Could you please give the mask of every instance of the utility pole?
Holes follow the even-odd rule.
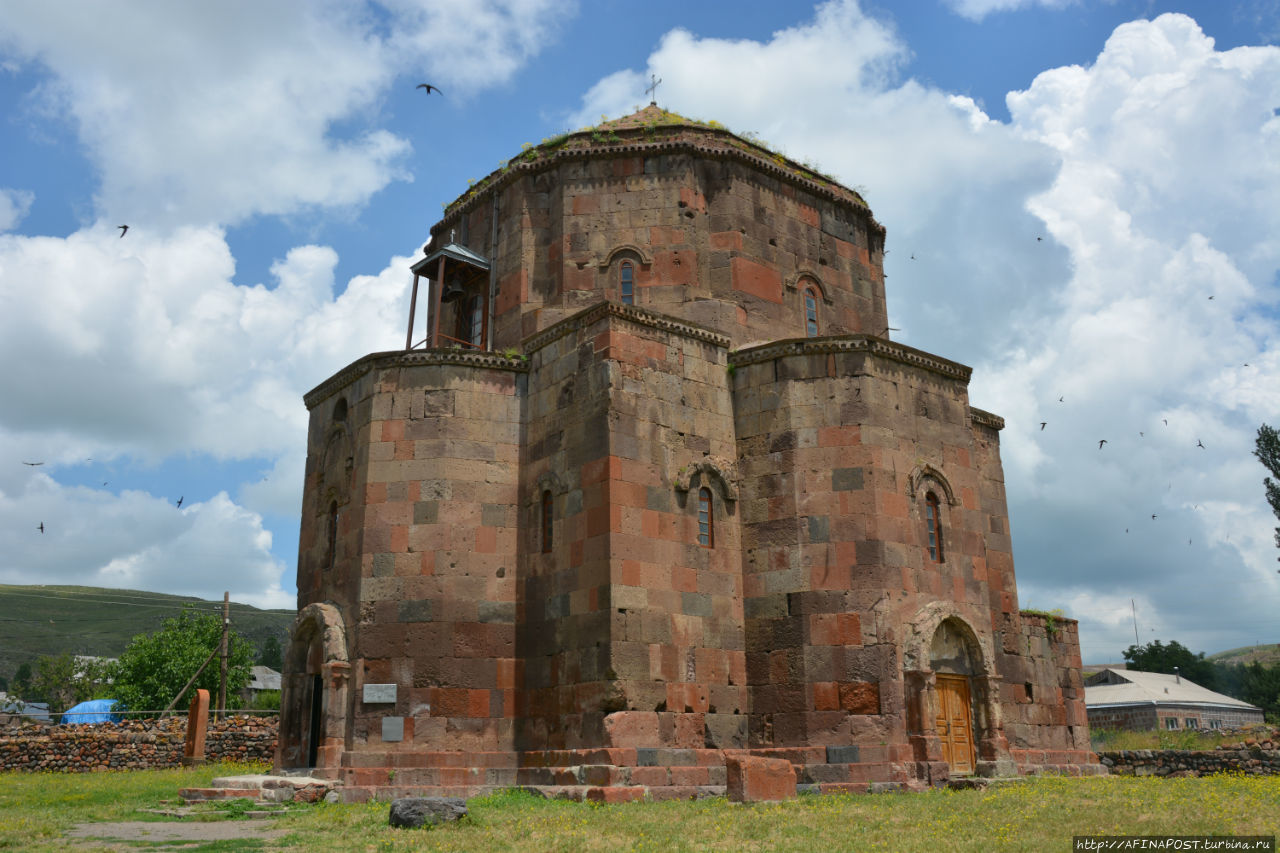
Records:
[[[226,703],[226,691],[228,664],[229,601],[229,591],[224,591],[224,596],[222,626],[220,645],[220,676],[218,696],[217,713],[218,720],[225,717]]]
[[[1135,634],[1135,646],[1139,646],[1141,645],[1139,637],[1137,621],[1136,620],[1136,606],[1132,597],[1131,600],[1131,606],[1133,614],[1133,619]]]

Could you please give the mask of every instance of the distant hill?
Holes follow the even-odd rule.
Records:
[[[185,603],[221,613],[222,600],[209,601],[196,598],[141,591],[74,586],[25,586],[0,584],[0,676],[11,680],[21,663],[32,662],[43,655],[74,654],[116,658],[135,636],[157,630],[165,619],[178,615]],[[293,610],[264,610],[232,601],[230,608],[231,627],[260,648],[266,639],[273,636],[286,648],[288,632],[297,613]]]
[[[1280,664],[1280,644],[1262,644],[1233,649],[1206,656],[1208,660],[1225,664],[1244,664],[1257,662],[1270,666]]]

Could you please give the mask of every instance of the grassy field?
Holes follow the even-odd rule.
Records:
[[[1276,737],[1272,728],[1259,726],[1240,732],[1227,733],[1201,730],[1152,730],[1138,731],[1094,728],[1090,728],[1091,746],[1096,751],[1143,750],[1212,750],[1221,745],[1232,746],[1250,739],[1262,741],[1271,740]]]
[[[603,806],[544,800],[515,791],[471,800],[466,821],[437,829],[399,830],[387,827],[388,804],[299,806],[269,823],[286,834],[270,840],[250,837],[265,821],[242,820],[247,838],[181,846],[185,850],[418,851],[422,850],[547,851],[659,850],[664,851],[886,850],[891,851],[1068,850],[1074,834],[1275,835],[1280,827],[1280,777],[1221,777],[1200,779],[1068,778],[1042,777],[984,791],[935,792],[920,794],[804,797],[782,804],[733,805],[722,799]],[[202,785],[215,775],[252,772],[255,768],[221,766],[193,769],[74,775],[0,773],[0,849],[31,851],[76,849],[65,838],[76,825],[109,821],[166,820],[143,812],[173,798],[179,786]],[[114,843],[96,841],[81,849],[180,849],[177,845],[148,841]]]
[[[27,586],[0,584],[0,611],[18,617],[0,624],[0,646],[6,651],[0,662],[0,676],[11,679],[22,662],[34,664],[39,656],[67,653],[105,657],[117,657],[134,636],[159,629],[164,619],[180,614],[184,603],[197,603],[203,610],[221,612],[222,602],[150,592],[73,586]],[[261,610],[248,605],[231,602],[232,627],[259,646],[272,635],[285,645],[296,612],[292,610]]]

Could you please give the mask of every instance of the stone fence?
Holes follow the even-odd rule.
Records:
[[[180,766],[183,755],[186,727],[185,716],[165,720],[49,726],[30,725],[0,732],[0,770],[79,772],[170,767]],[[272,762],[276,746],[278,721],[276,717],[235,716],[209,723],[205,744],[205,758],[210,761]]]
[[[1253,775],[1280,775],[1280,741],[1262,741],[1250,740],[1244,743],[1218,747],[1211,750],[1131,750],[1098,752],[1100,760],[1112,774],[1142,776],[1180,777],[1232,772]]]

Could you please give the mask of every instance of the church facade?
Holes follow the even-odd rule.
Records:
[[[286,657],[278,769],[305,768],[343,781],[349,799],[424,791],[460,795],[520,784],[605,800],[723,792],[726,756],[746,753],[791,759],[800,784],[826,791],[935,786],[956,775],[1101,771],[1090,750],[1075,622],[1019,610],[999,446],[1002,419],[969,405],[969,367],[889,340],[883,271],[884,231],[856,192],[718,126],[684,119],[651,106],[631,116],[529,147],[448,207],[416,264],[406,349],[362,357],[305,395],[310,421],[298,572],[299,615]],[[413,318],[425,298],[426,325]]]

